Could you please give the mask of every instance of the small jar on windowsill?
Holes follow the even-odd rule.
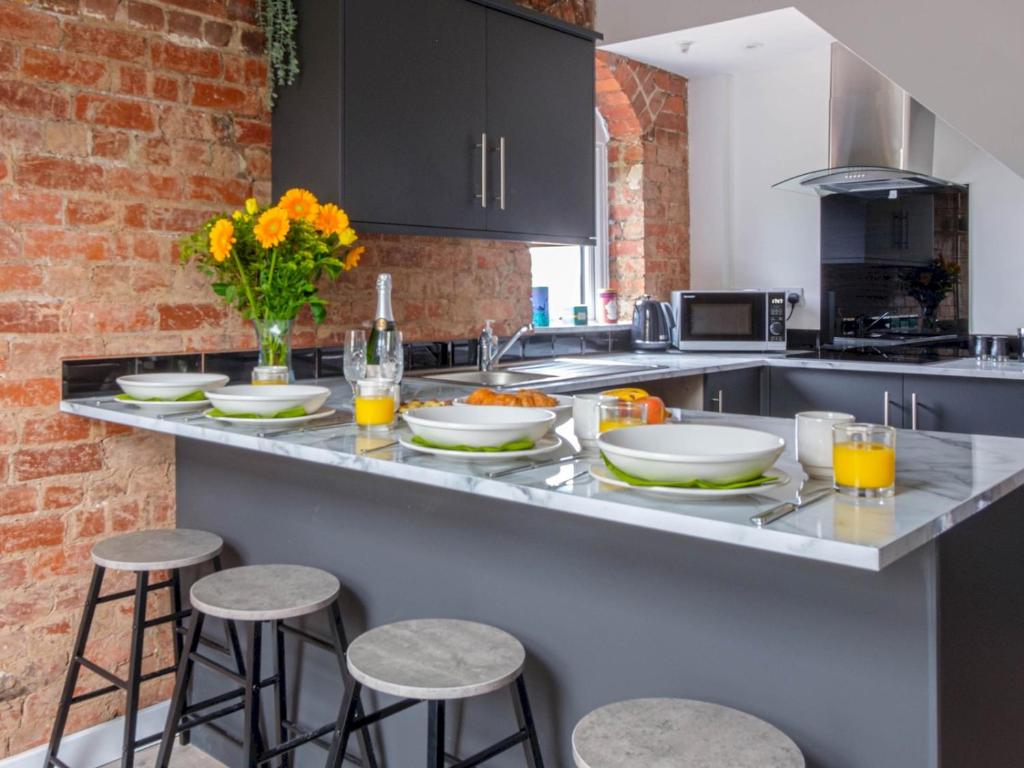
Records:
[[[254,367],[252,373],[252,377],[251,381],[253,385],[285,385],[290,383],[290,370],[288,366],[281,366],[262,365]]]

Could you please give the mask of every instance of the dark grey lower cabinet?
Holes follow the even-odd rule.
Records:
[[[790,418],[800,411],[823,410],[851,413],[860,421],[880,424],[885,423],[888,410],[888,424],[898,427],[909,426],[904,424],[903,408],[904,376],[896,374],[792,368],[770,368],[768,416]]]
[[[989,379],[905,375],[903,393],[905,420],[904,426],[910,428],[914,426],[922,430],[1019,437],[1024,437],[1024,382]]]
[[[762,397],[764,368],[756,368],[710,373],[705,376],[704,383],[703,409],[707,411],[752,415],[760,415],[762,411]]]

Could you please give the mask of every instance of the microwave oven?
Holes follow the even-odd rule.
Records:
[[[786,350],[786,292],[779,290],[738,290],[734,291],[675,291],[671,293],[671,302],[675,323],[672,342],[674,347],[684,351],[747,351],[751,352],[782,351]]]

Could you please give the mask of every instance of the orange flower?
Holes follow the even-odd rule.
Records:
[[[365,251],[365,246],[360,245],[350,250],[347,254],[344,260],[343,267],[344,270],[348,271],[357,267],[361,257]]]
[[[290,228],[289,218],[286,211],[278,207],[268,208],[260,217],[253,231],[254,235],[262,247],[269,248],[279,245],[286,237]]]
[[[345,212],[333,204],[325,204],[320,206],[314,223],[317,230],[328,236],[335,233],[340,233],[349,227],[349,218]]]
[[[224,262],[230,254],[233,246],[236,242],[235,232],[234,227],[230,220],[222,218],[216,221],[210,231],[209,244],[211,254],[217,262]]]
[[[307,190],[294,188],[287,191],[280,199],[278,207],[286,211],[289,219],[304,219],[311,222],[316,218],[319,207],[316,197]]]

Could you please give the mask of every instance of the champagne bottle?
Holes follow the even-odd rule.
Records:
[[[394,342],[397,328],[392,312],[391,297],[392,279],[389,273],[380,273],[377,278],[376,287],[378,296],[376,314],[367,344],[367,356],[368,376],[372,372],[378,375],[382,356]]]

